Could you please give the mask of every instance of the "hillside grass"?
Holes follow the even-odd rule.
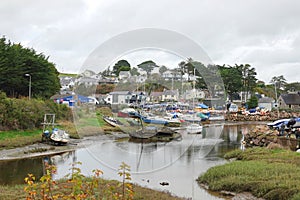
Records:
[[[266,199],[299,199],[300,195],[300,154],[295,152],[281,149],[251,148],[244,151],[238,150],[225,154],[225,158],[229,159],[236,158],[237,160],[228,163],[224,165],[218,166],[211,168],[197,179],[198,182],[202,184],[208,185],[210,190],[216,191],[220,191],[224,190],[234,192],[251,192],[254,196]]]

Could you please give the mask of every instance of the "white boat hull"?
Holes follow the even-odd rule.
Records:
[[[201,125],[193,123],[193,124],[188,125],[186,128],[187,133],[192,134],[198,134],[202,132],[203,128]]]

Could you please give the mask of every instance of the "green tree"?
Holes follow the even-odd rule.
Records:
[[[156,65],[156,63],[151,60],[147,61],[146,61],[139,64],[138,67],[142,69],[147,72],[147,73],[148,78],[152,70],[156,67],[158,67],[158,65]]]
[[[275,99],[276,97],[278,98],[282,92],[283,91],[285,90],[285,87],[287,83],[286,80],[283,75],[279,75],[281,76],[276,76],[272,77],[271,81],[269,82],[272,83],[272,87],[274,88],[275,94]]]
[[[242,85],[242,91],[244,92],[245,96],[244,100],[247,101],[248,94],[253,92],[255,87],[256,87],[256,83],[257,79],[256,77],[257,73],[255,72],[255,68],[251,67],[251,65],[247,64],[243,65],[245,64],[237,65],[236,63],[235,68],[236,68],[240,71],[241,75]]]
[[[247,102],[248,108],[256,108],[258,105],[258,98],[254,95],[253,94],[250,98],[250,100],[249,98]]]
[[[34,49],[25,48],[20,44],[13,44],[9,41],[6,40],[3,36],[0,40],[0,89],[6,93],[10,97],[28,96],[29,77],[23,76],[26,74],[30,74],[31,78],[31,89],[33,97],[37,97],[48,98],[58,92],[60,88],[60,82],[58,77],[59,73],[56,69],[54,64],[48,61],[48,57],[46,57],[41,53],[38,55]]]
[[[117,74],[118,75],[119,75],[121,71],[130,71],[131,70],[130,66],[122,66],[118,69]]]
[[[231,100],[233,100],[233,95],[238,92],[240,92],[242,87],[243,87],[242,79],[242,75],[240,70],[239,70],[235,67],[229,66],[227,67],[223,65],[224,66],[219,66],[220,73],[223,80],[225,89]]]
[[[137,71],[139,70],[135,67],[134,67],[130,70],[130,73],[133,77],[135,75],[139,76],[141,74]]]
[[[270,82],[270,83],[275,84],[276,84],[277,89],[281,89],[283,90],[285,89],[285,85],[287,84],[286,80],[283,75],[279,75],[281,76],[276,76],[272,77],[271,81]]]
[[[161,75],[169,69],[167,67],[163,65],[163,67],[162,65],[159,69],[159,72]]]
[[[121,70],[122,71],[130,71],[131,67],[128,61],[126,60],[119,60],[113,67],[113,68],[112,72],[116,74],[116,76],[118,76]]]

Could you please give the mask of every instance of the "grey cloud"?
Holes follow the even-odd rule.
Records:
[[[136,0],[120,1],[115,0],[105,1],[95,1],[95,6],[92,1],[68,0],[41,1],[33,0],[1,0],[0,15],[1,35],[5,35],[14,42],[28,42],[28,45],[50,56],[60,69],[70,72],[78,70],[90,53],[104,42],[121,33],[137,29],[146,28],[168,29],[184,35],[194,41],[204,49],[213,62],[231,64],[244,62],[253,63],[262,78],[269,76],[270,70],[266,70],[266,66],[270,67],[275,66],[279,69],[283,63],[293,63],[290,67],[294,70],[300,70],[296,66],[299,60],[300,41],[299,37],[300,29],[300,15],[299,10],[300,2],[296,0],[279,0],[275,1],[269,0],[259,0],[241,1],[233,0],[223,1],[219,0],[185,1],[176,0],[172,1],[140,1]],[[265,48],[266,44],[289,35],[296,35],[290,50],[277,48]],[[177,41],[173,45],[176,49],[185,45]],[[275,75],[281,70],[270,72]],[[135,37],[136,40],[141,40],[146,38]],[[131,46],[129,40],[125,45]],[[191,49],[191,57],[194,54]],[[243,51],[248,52],[244,56]],[[288,76],[293,77],[289,72]],[[150,41],[152,36],[148,36]]]

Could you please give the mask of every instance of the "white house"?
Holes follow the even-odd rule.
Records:
[[[273,106],[273,105],[275,101],[273,98],[267,97],[263,97],[259,99],[258,102],[258,107],[262,107],[269,110],[272,110]]]
[[[130,71],[120,71],[119,76],[119,80],[125,80],[129,78],[130,78],[131,74],[130,75]]]
[[[60,77],[61,90],[68,90],[74,86],[75,84],[75,78],[71,77],[63,76],[65,77]]]
[[[178,101],[179,95],[179,94],[178,90],[164,90],[162,96],[161,101]]]
[[[129,103],[132,96],[132,93],[128,91],[112,91],[114,92],[110,92],[104,100],[107,104],[127,104]]]
[[[198,99],[204,99],[206,96],[204,91],[196,89],[190,89],[192,90],[187,90],[184,94],[184,98],[187,100],[192,100],[193,98]]]
[[[181,80],[182,76],[181,71],[179,71],[176,69],[172,69],[165,71],[162,75],[162,77],[166,80],[172,80],[170,79],[177,80]]]

